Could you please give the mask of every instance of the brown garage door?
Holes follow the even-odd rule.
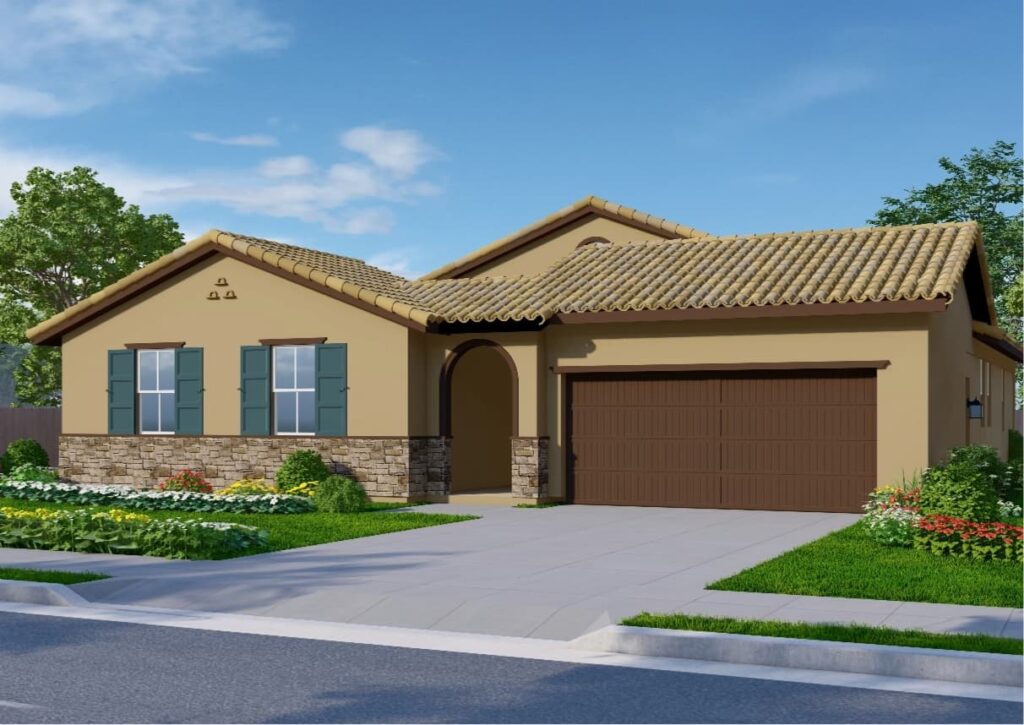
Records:
[[[570,375],[568,379],[570,499],[576,503],[821,511],[858,511],[875,483],[876,439],[876,370],[775,370],[702,373],[647,373]]]

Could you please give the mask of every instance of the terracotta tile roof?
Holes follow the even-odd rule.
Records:
[[[543,272],[530,276],[486,277],[410,281],[355,259],[262,239],[212,230],[28,331],[30,340],[51,342],[76,320],[96,314],[149,276],[210,244],[226,247],[261,264],[308,281],[415,324],[546,320],[559,313],[789,305],[812,303],[845,303],[952,298],[972,250],[977,244],[983,261],[978,224],[962,222],[898,227],[865,228],[652,241],[610,245],[585,245]]]
[[[277,260],[291,260],[310,270],[310,275],[320,271],[331,277],[355,285],[364,290],[406,301],[412,300],[403,297],[403,289],[409,280],[355,258],[260,238],[217,231],[220,240],[228,241],[233,248],[251,256],[257,256],[256,249],[275,256],[277,266],[287,268],[287,264],[280,264]]]
[[[535,222],[472,252],[423,276],[423,280],[446,278],[451,273],[504,250],[516,247],[519,242],[527,240],[549,228],[574,219],[589,212],[618,219],[626,223],[651,228],[674,238],[689,238],[699,236],[708,236],[706,232],[634,209],[592,195],[586,197]]]
[[[437,318],[449,322],[471,322],[546,319],[556,313],[654,310],[740,306],[936,299],[940,296],[952,297],[980,231],[974,222],[831,230],[584,246],[539,275],[504,278],[478,278],[413,282],[418,306],[429,308]]]

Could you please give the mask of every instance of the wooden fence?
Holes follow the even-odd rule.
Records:
[[[11,441],[23,438],[32,438],[44,446],[50,458],[50,465],[54,466],[58,465],[58,438],[61,428],[61,408],[0,408],[0,454],[4,451]]]

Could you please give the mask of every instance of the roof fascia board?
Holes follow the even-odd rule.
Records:
[[[1006,339],[1000,339],[975,331],[972,334],[973,339],[983,344],[1013,361],[1018,365],[1024,362],[1024,351],[1018,346]]]

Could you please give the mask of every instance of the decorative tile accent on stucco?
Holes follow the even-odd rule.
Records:
[[[287,455],[296,450],[309,449],[317,451],[335,472],[351,476],[361,482],[370,496],[426,498],[448,494],[449,442],[444,438],[265,437],[85,436],[65,435],[60,437],[60,473],[63,478],[83,483],[114,484],[153,487],[176,471],[186,468],[200,470],[216,488],[242,478],[264,478],[271,482]]]

